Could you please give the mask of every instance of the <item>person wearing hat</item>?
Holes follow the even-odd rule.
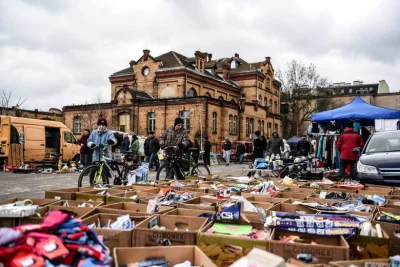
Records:
[[[205,136],[203,140],[203,145],[204,149],[203,160],[204,164],[209,165],[210,165],[210,157],[211,147],[211,143],[209,141],[207,136]]]
[[[284,146],[282,138],[279,136],[277,131],[275,130],[272,134],[271,138],[269,139],[268,146],[268,152],[270,156],[273,155],[280,155],[282,150],[284,149]]]
[[[340,154],[340,164],[338,176],[338,180],[344,178],[346,168],[350,163],[350,179],[356,179],[356,165],[358,158],[358,154],[353,150],[356,148],[363,148],[364,143],[361,136],[353,130],[353,122],[349,122],[343,134],[339,138],[336,145]]]
[[[223,156],[226,162],[226,166],[229,166],[230,164],[230,159],[231,149],[232,145],[228,137],[225,137],[225,141],[223,145]]]
[[[111,146],[115,145],[117,144],[117,140],[112,132],[107,129],[107,120],[104,118],[99,118],[97,122],[97,124],[98,128],[91,133],[88,139],[88,141],[87,146],[94,150],[93,151],[92,161],[101,161],[103,155],[102,151],[102,147],[105,145],[107,146],[106,150],[106,154],[105,156],[110,159],[112,154],[111,150]]]
[[[178,155],[182,155],[184,147],[188,146],[189,142],[189,138],[187,132],[183,127],[183,119],[179,117],[175,119],[174,126],[171,126],[166,129],[161,135],[159,141],[159,143],[162,149],[163,148],[169,146],[178,146],[179,148]]]

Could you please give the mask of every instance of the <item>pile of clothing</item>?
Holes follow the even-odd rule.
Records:
[[[168,190],[165,195],[158,200],[158,203],[163,206],[172,206],[176,204],[181,202],[185,202],[192,199],[196,197],[193,193],[184,192],[180,193],[178,193],[173,190]]]
[[[37,267],[70,266],[107,266],[111,259],[109,254],[109,250],[95,232],[66,212],[60,210],[56,210],[48,214],[44,219],[43,224],[34,225],[32,224],[19,226],[13,229],[9,228],[0,228],[0,262],[5,266],[33,266]]]
[[[273,195],[281,190],[277,186],[276,187],[272,181],[268,181],[270,182],[263,182],[257,185],[253,186],[250,187],[250,193],[253,194],[268,194]]]

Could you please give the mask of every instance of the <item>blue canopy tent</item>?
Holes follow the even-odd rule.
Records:
[[[312,122],[316,122],[320,124],[327,124],[331,121],[335,121],[335,123],[343,125],[350,121],[356,121],[365,126],[374,126],[375,122],[374,119],[400,119],[400,110],[396,110],[385,108],[375,106],[367,103],[358,95],[353,101],[348,104],[336,109],[331,110],[312,114]]]

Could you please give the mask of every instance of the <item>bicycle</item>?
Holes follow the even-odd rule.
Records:
[[[156,175],[156,180],[160,180],[160,176],[164,180],[176,180],[182,178],[189,175],[196,176],[210,174],[208,167],[204,163],[200,163],[194,164],[190,169],[191,162],[195,162],[192,160],[189,161],[183,158],[176,156],[176,152],[179,148],[176,146],[170,146],[165,148],[166,154],[164,157],[164,163],[159,169]],[[187,171],[184,170],[187,169]]]
[[[102,185],[109,185],[109,178],[114,178],[113,185],[126,185],[128,182],[128,174],[140,166],[136,164],[128,164],[129,155],[134,153],[132,152],[126,152],[124,155],[124,160],[120,161],[105,157],[105,151],[108,145],[100,145],[100,147],[103,151],[103,156],[101,160],[83,169],[79,177],[78,182],[78,187],[84,187]],[[117,174],[113,171],[116,170]]]

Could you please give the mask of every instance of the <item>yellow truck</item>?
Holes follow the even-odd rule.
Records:
[[[1,148],[0,155],[0,163],[9,163],[9,157],[15,157],[12,150],[19,150],[18,156],[23,163],[54,163],[58,162],[59,158],[64,162],[79,159],[80,148],[73,134],[63,123],[55,121],[23,118],[7,116],[0,116],[0,144]]]

